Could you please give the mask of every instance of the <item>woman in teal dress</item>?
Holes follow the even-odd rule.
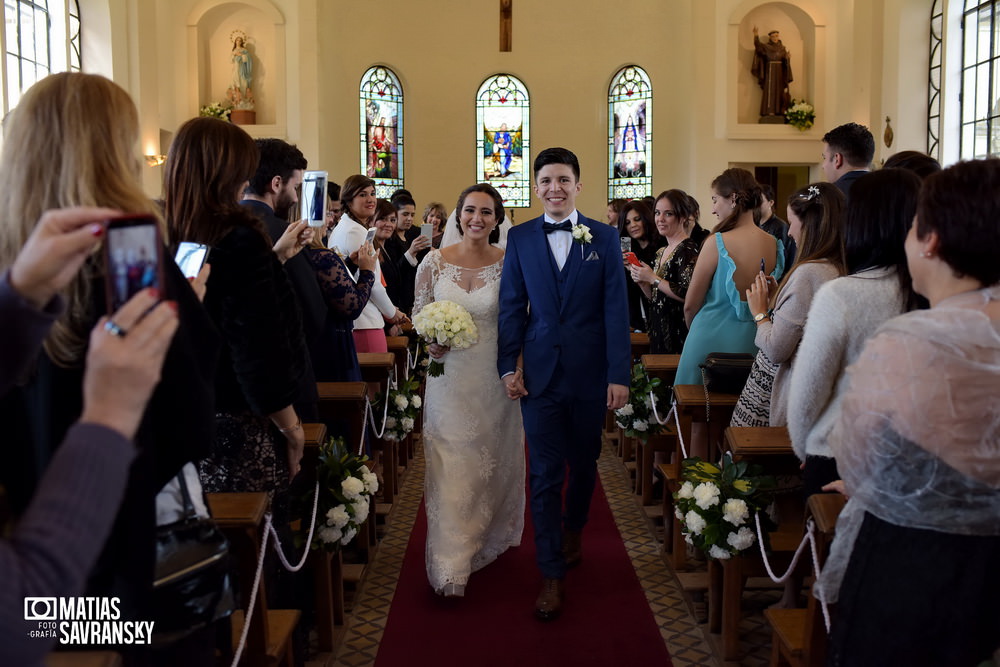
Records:
[[[702,384],[701,365],[709,353],[719,352],[755,354],[756,313],[752,313],[743,297],[761,269],[761,260],[770,281],[778,282],[784,270],[782,242],[757,227],[753,219],[753,210],[759,206],[762,199],[762,191],[752,174],[743,169],[731,168],[722,173],[712,183],[712,213],[721,220],[714,230],[713,237],[706,240],[699,255],[685,300],[684,312],[689,328],[676,375],[676,384]],[[703,425],[695,424],[692,434],[692,456],[707,456],[707,440]]]

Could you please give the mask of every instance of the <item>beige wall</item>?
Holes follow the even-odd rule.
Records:
[[[519,76],[531,93],[531,157],[546,146],[563,145],[579,154],[583,171],[580,211],[603,218],[607,193],[607,89],[611,76],[623,65],[634,63],[648,71],[654,90],[653,190],[681,187],[707,203],[711,178],[731,164],[816,164],[821,148],[819,139],[828,128],[852,120],[870,125],[879,145],[875,162],[902,148],[925,148],[926,120],[927,3],[922,0],[802,0],[792,3],[751,0],[554,0],[513,3],[513,52],[498,51],[498,2],[457,0],[382,0],[377,6],[342,0],[109,0],[111,32],[134,27],[143,41],[115,39],[114,77],[134,94],[144,116],[144,143],[159,142],[160,129],[171,132],[212,96],[222,96],[229,71],[226,37],[234,27],[253,31],[262,71],[260,127],[250,129],[255,136],[276,135],[300,145],[314,168],[327,169],[336,181],[359,171],[357,94],[360,75],[373,64],[387,65],[399,76],[405,92],[405,181],[421,205],[435,198],[451,206],[458,192],[476,179],[474,94],[484,78],[502,71]],[[748,73],[754,24],[764,32],[774,23],[787,37],[796,71],[791,93],[817,104],[817,126],[803,134],[788,126],[761,126],[746,117],[759,93]],[[890,150],[880,143],[886,114],[892,117],[896,140]],[[158,193],[158,168],[150,168],[147,185]],[[541,212],[536,206],[516,213],[518,222]],[[814,165],[810,176],[821,178]]]

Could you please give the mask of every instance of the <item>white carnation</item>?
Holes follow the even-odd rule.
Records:
[[[685,523],[687,527],[693,534],[700,535],[706,526],[707,525],[705,519],[699,515],[696,511],[693,510],[688,512],[685,518]]]
[[[708,482],[702,482],[696,486],[693,492],[693,496],[698,507],[702,509],[707,509],[719,503],[720,490],[714,483]]]
[[[341,488],[343,495],[349,500],[354,501],[360,498],[365,489],[365,486],[363,481],[354,477],[348,477],[342,481]]]
[[[379,487],[378,483],[378,479],[376,474],[366,469],[362,474],[362,478],[366,492],[370,495],[374,495],[377,491]]]
[[[636,431],[644,432],[648,430],[648,422],[636,420],[632,425],[632,429]]]
[[[327,524],[332,527],[341,528],[348,523],[350,518],[345,506],[342,504],[330,509],[326,514]]]
[[[617,410],[616,413],[621,416],[631,416],[634,412],[633,406],[630,403],[626,403],[623,407]]]
[[[417,409],[421,408],[422,402],[420,396],[414,395],[410,400],[412,406]]]
[[[406,396],[402,394],[396,394],[394,400],[396,407],[401,410],[405,410],[408,406],[409,402]]]
[[[340,540],[341,545],[347,545],[356,536],[358,528],[352,527],[345,532]]]
[[[385,427],[388,429],[393,429],[399,424],[396,418],[391,416],[387,416],[385,422]]]
[[[409,433],[414,427],[414,419],[409,417],[404,417],[401,421],[401,425],[404,432]]]
[[[749,528],[745,526],[740,528],[737,532],[729,534],[727,538],[727,543],[735,549],[741,551],[753,545],[755,541],[755,536],[753,531]]]
[[[326,544],[333,544],[339,541],[342,536],[342,532],[340,528],[332,527],[323,527],[318,532],[318,536],[321,541]]]
[[[675,516],[678,520],[682,521],[685,519],[685,515],[683,511],[679,507],[675,506],[675,513],[674,511]]]
[[[678,498],[684,499],[688,499],[693,498],[694,485],[689,481],[685,481],[680,488],[678,492]]]
[[[723,519],[735,526],[739,526],[748,518],[749,514],[748,506],[744,500],[740,499],[729,499],[723,506]]]
[[[731,556],[730,552],[717,546],[718,545],[712,545],[708,552],[708,556],[715,559],[720,560],[725,560],[730,558]]]
[[[353,504],[354,514],[353,521],[357,524],[361,524],[368,518],[370,507],[369,500],[365,497],[363,497]]]

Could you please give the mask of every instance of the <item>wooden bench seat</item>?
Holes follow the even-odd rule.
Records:
[[[230,548],[238,570],[243,604],[249,603],[255,577],[259,550],[262,543],[263,519],[269,505],[267,494],[262,492],[247,493],[207,493],[206,498],[214,520],[230,541]],[[262,578],[255,603],[242,664],[268,667],[281,664],[294,665],[292,633],[300,615],[299,610],[269,610],[266,587]],[[235,646],[239,639],[236,627],[242,632],[242,619],[237,627],[237,618],[243,619],[242,612],[238,617],[234,612],[233,623],[233,641]]]

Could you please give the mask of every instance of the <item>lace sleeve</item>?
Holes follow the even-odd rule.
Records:
[[[338,314],[352,320],[358,317],[368,302],[374,281],[374,273],[370,271],[360,271],[357,283],[351,277],[344,263],[334,252],[324,249],[311,249],[306,249],[306,257],[315,270],[321,291],[327,306]]]
[[[424,306],[434,301],[434,289],[440,273],[440,251],[435,249],[430,252],[420,264],[417,270],[415,281],[415,295],[413,310],[415,316]]]

